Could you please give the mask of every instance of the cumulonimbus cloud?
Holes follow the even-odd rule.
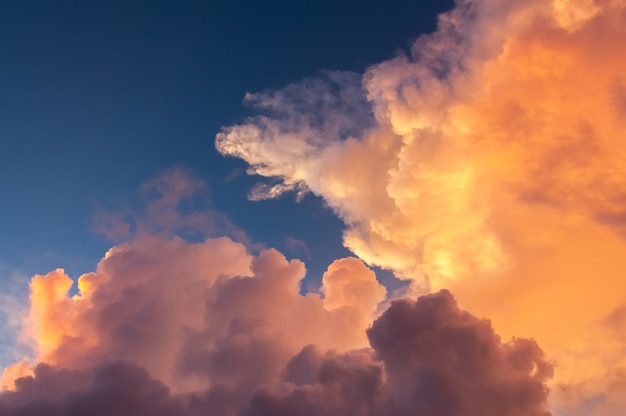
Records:
[[[623,373],[626,363],[623,321],[613,319],[626,304],[622,281],[626,263],[626,141],[622,140],[626,125],[626,2],[619,0],[534,0],[528,1],[458,0],[455,9],[440,16],[437,32],[419,38],[408,53],[370,67],[358,81],[350,76],[348,100],[334,94],[350,111],[338,115],[339,105],[329,111],[313,103],[328,95],[328,89],[310,90],[311,81],[287,87],[291,93],[300,87],[312,106],[293,106],[280,89],[250,96],[277,116],[253,117],[242,124],[224,128],[217,137],[216,148],[224,154],[242,158],[250,164],[250,173],[271,177],[272,185],[261,196],[270,197],[294,188],[321,196],[347,224],[343,243],[367,263],[392,270],[400,278],[414,280],[416,292],[450,288],[465,308],[490,318],[501,332],[535,337],[557,363],[554,405],[564,409],[574,403],[587,414],[606,415],[613,408],[624,407]],[[351,125],[351,120],[376,120],[373,124],[345,136],[319,122],[329,116],[330,126]],[[369,106],[351,104],[363,102],[354,92],[359,87]],[[355,117],[353,107],[363,111]]]

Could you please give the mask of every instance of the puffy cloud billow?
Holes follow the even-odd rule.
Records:
[[[408,53],[370,67],[359,79],[360,99],[352,74],[344,98],[339,90],[331,100],[328,88],[311,89],[312,81],[251,95],[251,103],[262,103],[260,115],[221,130],[216,141],[218,151],[248,161],[250,173],[268,177],[262,197],[273,197],[286,190],[309,191],[323,198],[345,222],[344,245],[367,263],[391,270],[400,278],[412,281],[415,294],[449,288],[466,309],[491,319],[502,335],[535,337],[556,365],[552,406],[564,414],[619,415],[612,410],[626,407],[623,376],[626,366],[623,320],[613,319],[626,304],[623,282],[626,265],[626,169],[626,111],[626,3],[621,0],[525,0],[521,1],[458,0],[454,9],[440,16],[437,32],[419,37]],[[362,119],[362,130],[344,134],[335,126],[350,126]],[[289,100],[299,88],[308,99],[309,107]],[[319,100],[345,103],[328,108],[316,104]]]
[[[37,362],[24,374],[6,373],[4,383],[10,388],[0,394],[0,415],[221,415],[409,415],[546,415],[547,382],[552,370],[535,341],[518,339],[503,344],[488,322],[459,309],[450,292],[444,291],[415,300],[396,300],[375,320],[375,310],[386,294],[369,269],[357,258],[345,258],[332,263],[323,279],[324,298],[317,293],[301,294],[298,283],[305,274],[304,265],[271,249],[251,257],[242,245],[224,237],[193,244],[174,239],[143,235],[141,239],[113,247],[101,261],[96,271],[79,278],[79,293],[70,297],[67,292],[72,282],[61,269],[32,279],[29,330],[37,348]]]

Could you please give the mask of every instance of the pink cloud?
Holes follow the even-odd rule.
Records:
[[[14,380],[14,389],[0,393],[0,415],[134,414],[138,415],[324,415],[328,414],[381,415],[415,414],[502,415],[545,415],[546,385],[551,370],[535,342],[520,339],[503,344],[487,322],[459,309],[451,295],[446,291],[417,299],[396,301],[375,321],[372,312],[385,295],[373,274],[356,258],[335,261],[324,278],[327,300],[314,293],[300,295],[298,284],[305,274],[301,261],[288,261],[273,249],[251,258],[242,245],[224,238],[196,244],[153,237],[114,247],[100,263],[95,273],[81,276],[82,293],[74,297],[67,297],[68,280],[61,270],[33,278],[31,318],[40,354],[32,374]]]

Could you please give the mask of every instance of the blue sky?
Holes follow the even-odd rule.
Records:
[[[284,245],[289,237],[305,241],[309,250],[308,268],[314,273],[322,271],[331,260],[345,253],[340,240],[342,223],[315,198],[308,197],[298,205],[290,195],[277,200],[253,203],[246,200],[246,192],[257,180],[236,174],[246,168],[243,162],[221,157],[212,146],[219,127],[239,121],[248,113],[241,101],[245,93],[282,86],[325,69],[363,71],[368,65],[392,56],[395,50],[404,49],[422,32],[434,30],[436,13],[451,6],[450,2],[394,0],[361,2],[225,1],[132,1],[83,2],[5,1],[0,6],[0,145],[0,262],[28,276],[62,266],[74,277],[93,268],[111,242],[93,232],[93,215],[98,205],[114,210],[137,199],[139,185],[166,167],[185,166],[210,185],[213,207],[224,213],[254,241],[282,249],[289,255],[304,256]]]

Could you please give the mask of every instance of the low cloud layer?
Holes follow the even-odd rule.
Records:
[[[444,291],[414,300],[393,301],[390,307],[375,320],[376,307],[385,297],[385,290],[361,261],[352,257],[335,261],[324,275],[322,290],[325,296],[316,293],[300,294],[298,283],[305,274],[304,265],[298,260],[289,261],[273,249],[251,257],[242,245],[224,237],[190,245],[178,238],[146,237],[111,248],[95,272],[81,276],[78,282],[80,293],[71,297],[67,293],[72,281],[60,270],[32,278],[29,332],[37,348],[37,358],[27,376],[3,381],[8,390],[0,393],[0,416],[19,415],[128,414],[137,415],[383,415],[423,414],[488,415],[545,415],[546,383],[552,371],[535,341],[518,339],[503,344],[488,322],[459,309],[450,292]]]
[[[218,151],[247,160],[253,174],[270,177],[271,188],[263,197],[273,197],[285,190],[310,191],[323,198],[345,222],[344,244],[366,263],[392,270],[400,278],[412,280],[416,294],[448,287],[468,310],[490,318],[502,334],[535,337],[557,364],[554,407],[571,409],[575,401],[581,414],[606,415],[626,396],[622,382],[607,382],[626,369],[623,320],[611,319],[626,303],[622,282],[626,268],[626,174],[625,109],[626,74],[626,2],[618,0],[535,0],[528,1],[458,0],[455,9],[440,16],[437,32],[419,38],[408,53],[370,67],[359,81],[349,76],[349,92],[359,88],[370,106],[358,106],[363,113],[329,111],[313,103],[328,95],[328,89],[311,90],[311,81],[286,87],[310,98],[311,106],[292,106],[282,90],[256,93],[251,101],[264,103],[276,117],[251,118],[242,124],[224,128],[216,140]],[[375,120],[374,125],[343,135],[319,122],[327,117],[335,125],[351,125],[349,120]],[[347,104],[361,101],[351,93]],[[295,155],[282,149],[295,149]]]

